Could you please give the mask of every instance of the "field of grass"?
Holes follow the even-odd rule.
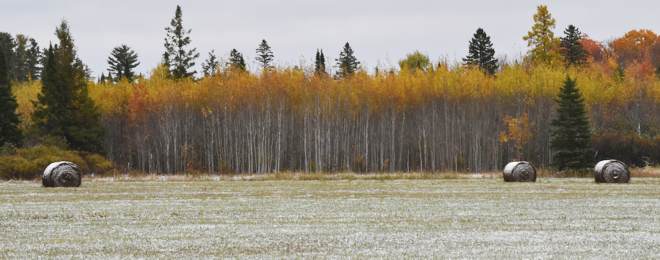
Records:
[[[537,183],[504,183],[498,178],[473,179],[368,180],[252,181],[200,180],[189,181],[159,180],[122,181],[110,179],[85,180],[80,188],[42,188],[38,182],[0,182],[0,258],[73,257],[129,258],[238,257],[262,258],[267,257],[374,257],[411,258],[441,256],[453,258],[593,258],[660,258],[660,178],[634,178],[629,185],[594,184],[591,178],[540,178]]]

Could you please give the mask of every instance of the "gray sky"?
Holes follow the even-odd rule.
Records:
[[[254,51],[262,38],[266,38],[275,52],[277,65],[289,66],[311,63],[316,49],[321,47],[332,62],[346,41],[350,42],[359,60],[371,70],[374,66],[396,67],[397,61],[408,53],[418,50],[429,55],[435,61],[445,58],[451,62],[459,60],[466,54],[468,42],[477,27],[483,27],[491,37],[498,56],[506,56],[514,60],[528,49],[522,38],[531,27],[535,6],[546,3],[557,22],[556,34],[560,34],[568,24],[574,24],[594,39],[604,41],[620,36],[632,29],[646,28],[658,32],[660,28],[660,0],[557,0],[553,1],[521,0],[478,1],[388,0],[243,0],[225,1],[197,0],[193,1],[157,0],[0,0],[0,31],[26,34],[34,38],[42,45],[55,40],[54,29],[62,19],[69,20],[81,59],[98,75],[107,69],[106,59],[112,48],[123,43],[135,49],[141,58],[140,72],[148,72],[159,63],[163,49],[164,30],[173,16],[176,4],[180,4],[183,9],[184,26],[192,29],[192,43],[201,53],[198,65],[205,59],[209,50],[215,49],[217,55],[225,58],[233,47],[246,55],[250,67],[254,67]]]

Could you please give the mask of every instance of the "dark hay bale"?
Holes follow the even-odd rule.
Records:
[[[506,165],[503,172],[504,182],[536,182],[536,170],[531,163],[524,161],[517,161],[515,162],[511,162]]]
[[[630,179],[630,172],[626,164],[620,161],[616,160],[604,160],[599,162],[598,162],[594,168],[594,175],[596,183],[628,183]]]
[[[81,183],[82,174],[79,166],[71,162],[63,161],[52,163],[44,170],[42,178],[42,183],[44,187],[79,187]]]

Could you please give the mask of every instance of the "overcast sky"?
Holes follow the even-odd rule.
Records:
[[[249,67],[254,67],[254,51],[262,37],[267,39],[274,51],[278,66],[311,65],[316,48],[322,48],[333,62],[343,44],[349,41],[359,60],[371,70],[375,66],[395,67],[398,60],[416,49],[427,54],[434,60],[445,59],[454,62],[466,55],[468,42],[475,30],[481,26],[491,36],[497,55],[515,59],[528,49],[522,38],[530,28],[537,4],[546,4],[557,21],[556,33],[560,34],[568,24],[574,24],[594,39],[606,41],[619,36],[630,30],[644,28],[660,32],[660,0],[564,0],[546,1],[524,0],[443,1],[423,0],[237,0],[197,0],[191,1],[154,0],[0,0],[0,31],[28,34],[43,45],[55,40],[54,29],[62,19],[69,20],[81,59],[98,75],[106,70],[106,59],[112,48],[125,43],[136,50],[142,64],[137,68],[141,72],[148,72],[160,62],[163,49],[164,29],[172,18],[177,3],[183,7],[184,27],[192,29],[192,44],[201,54],[199,65],[212,48],[220,56],[225,58],[233,47],[246,55]]]

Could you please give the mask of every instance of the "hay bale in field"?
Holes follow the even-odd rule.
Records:
[[[74,163],[66,161],[61,161],[52,163],[45,168],[42,178],[42,183],[44,187],[79,187],[81,183],[82,174],[79,166]]]
[[[536,170],[531,163],[524,161],[515,161],[507,164],[504,169],[503,173],[504,181],[507,182],[536,182]]]
[[[616,160],[604,160],[599,162],[598,162],[594,168],[594,175],[596,183],[628,183],[630,179],[630,172],[626,164],[620,161]]]

